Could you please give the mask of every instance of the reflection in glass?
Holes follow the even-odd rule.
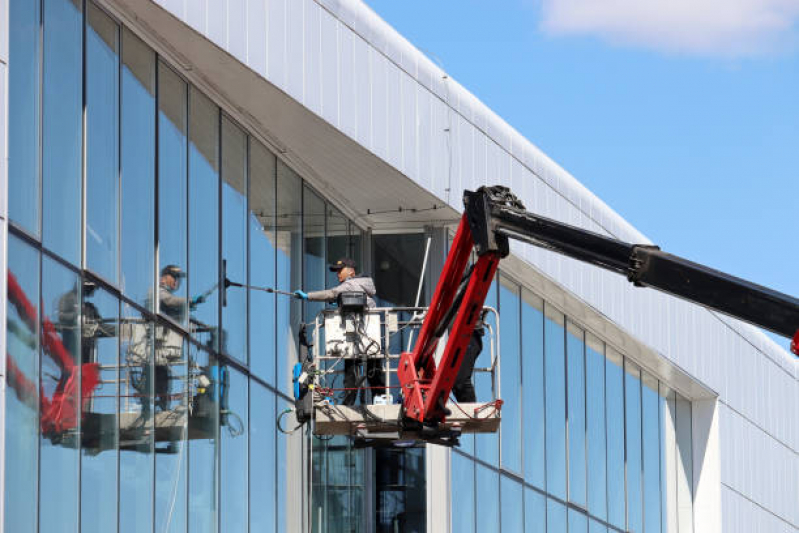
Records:
[[[86,280],[83,284],[83,303],[82,378],[84,383],[89,379],[99,378],[99,383],[82,402],[82,431],[81,484],[81,531],[103,533],[115,530],[117,525],[117,451],[119,447],[118,405],[119,355],[119,301],[114,297],[97,287],[93,282]]]
[[[45,343],[42,347],[41,370],[41,425],[39,483],[39,527],[41,531],[78,531],[78,482],[79,448],[78,421],[80,389],[81,286],[77,275],[52,259],[44,258],[42,265],[42,334]]]
[[[277,288],[283,291],[292,291],[300,288],[302,281],[302,187],[300,177],[279,160],[277,164],[276,253],[277,278],[276,282]],[[293,298],[279,297],[277,301],[277,360],[276,373],[278,390],[291,394],[291,368],[297,360],[297,342],[296,337],[301,319],[301,308],[300,301]]]
[[[572,323],[568,321],[566,342],[567,358],[567,378],[568,396],[567,400],[568,410],[567,418],[568,428],[568,456],[569,500],[585,508],[586,503],[586,474],[585,407],[585,375],[584,332]]]
[[[118,83],[119,77],[118,26],[90,1],[87,5],[88,21],[86,33],[86,237],[86,267],[113,283],[117,283],[118,269],[119,193],[118,121],[119,113],[119,96]]]
[[[640,368],[626,360],[625,365],[625,406],[627,474],[627,527],[629,531],[641,532],[643,527],[642,506],[642,498],[641,429],[641,391]]]
[[[6,323],[5,327],[6,349],[6,364],[5,425],[15,430],[5,432],[5,458],[4,465],[6,486],[14,490],[4,490],[4,530],[23,533],[32,533],[36,531],[38,480],[36,475],[38,460],[39,365],[39,283],[40,253],[9,233],[7,246],[8,260]],[[11,2],[12,6],[21,2]]]
[[[363,272],[363,265],[356,260],[351,253],[351,249],[348,228],[348,221],[340,211],[331,205],[326,206],[325,224],[326,228],[326,241],[325,245],[327,257],[327,263],[331,264],[340,259],[346,257],[352,258],[356,263],[359,272]],[[338,284],[337,273],[325,268],[326,284],[326,288],[334,287]]]
[[[122,29],[122,48],[123,64],[121,78],[121,234],[121,288],[124,294],[137,303],[153,310],[152,290],[154,283],[155,259],[154,231],[155,217],[155,53],[128,30]]]
[[[544,495],[528,487],[525,487],[524,494],[524,516],[525,524],[524,533],[546,533],[546,499]]]
[[[377,510],[376,523],[376,533],[392,533],[399,531],[410,533],[424,533],[426,529],[426,489],[425,452],[424,448],[398,449],[375,449],[376,495],[375,505]],[[361,521],[363,513],[360,509],[354,518]],[[352,531],[358,530],[353,526]],[[361,496],[359,492],[356,496]]]
[[[190,360],[189,365],[190,402],[192,415],[189,419],[189,483],[189,531],[193,533],[212,533],[217,531],[218,472],[217,443],[219,432],[220,406],[224,404],[224,395],[227,390],[226,383],[226,367],[219,365],[216,359],[213,355],[190,344],[189,349]]]
[[[607,533],[609,529],[605,525],[593,519],[589,519],[589,533]]]
[[[523,486],[518,482],[506,476],[501,476],[501,496],[500,500],[501,510],[501,526],[503,532],[518,533],[524,530]]]
[[[425,235],[421,233],[409,234],[386,234],[374,235],[372,240],[373,252],[374,278],[377,294],[378,305],[393,306],[413,306],[418,289],[425,249]],[[425,295],[422,293],[421,301],[425,302]],[[360,270],[362,264],[358,264]]]
[[[314,532],[321,533],[327,531],[361,531],[364,524],[363,508],[364,486],[363,451],[351,449],[351,441],[346,437],[338,436],[331,439],[316,438],[312,440],[313,452],[312,463],[312,528]],[[399,482],[397,468],[403,466],[394,462],[392,469],[386,462],[385,467],[395,474],[395,480]],[[385,520],[390,522],[394,519],[392,512],[384,516],[378,516],[378,525]],[[376,501],[379,501],[381,488],[377,487]],[[390,461],[394,458],[389,456],[384,459]],[[379,474],[376,483],[381,483]]]
[[[186,285],[183,280],[186,276],[187,250],[187,177],[186,173],[187,87],[181,78],[163,63],[158,62],[158,211],[159,229],[158,233],[159,267],[159,312],[180,324],[185,325],[188,305]]]
[[[13,65],[8,78],[8,101],[12,103],[8,108],[8,212],[10,220],[35,236],[39,236],[40,210],[40,179],[39,172],[40,122],[39,118],[40,108],[40,74],[39,70],[41,9],[39,1],[16,0],[7,3],[9,11],[8,30],[9,62]]]
[[[491,465],[498,466],[499,460],[499,445],[498,434],[475,434],[474,438],[476,455],[480,459]],[[494,396],[491,374],[487,372],[475,372],[473,378],[478,402],[486,402],[491,400]],[[488,347],[488,343],[484,343],[484,349],[478,357],[475,367],[480,368],[488,368],[492,364],[490,351]],[[497,285],[496,280],[491,286],[487,294],[484,306],[497,309]],[[487,329],[493,331],[496,335],[497,327],[495,313],[488,313],[485,322]]]
[[[459,453],[453,452],[451,456],[451,485],[452,489],[450,514],[451,520],[451,532],[475,533],[475,463],[469,458]]]
[[[588,527],[587,516],[581,512],[571,508],[568,511],[568,529],[569,533],[588,533]]]
[[[625,511],[625,452],[624,429],[624,399],[623,360],[621,355],[611,348],[607,346],[606,373],[606,410],[607,432],[607,479],[608,523],[623,530],[626,522]]]
[[[81,10],[82,2],[78,0],[51,0],[44,3],[43,104],[43,158],[42,181],[43,245],[75,265],[80,265],[81,249],[82,153],[82,72],[82,45],[83,23]]]
[[[275,394],[251,379],[250,384],[250,448],[253,452],[249,459],[249,485],[251,506],[250,507],[250,532],[274,533],[276,524],[275,506],[277,497],[275,484],[276,480],[275,423]]]
[[[219,225],[219,109],[204,95],[192,87],[189,93],[189,234],[191,242],[189,248],[189,262],[191,274],[188,280],[190,319],[189,327],[195,339],[202,344],[216,351],[219,341],[218,327],[219,321],[219,265],[218,261]]]
[[[120,353],[119,458],[119,524],[121,533],[144,533],[152,530],[153,518],[154,450],[153,412],[155,404],[153,395],[155,326],[130,306],[124,304],[120,326],[121,349]]]
[[[261,287],[273,287],[275,283],[275,239],[276,157],[261,144],[250,138],[249,163],[249,210],[250,284]],[[252,289],[249,293],[250,310],[249,314],[250,326],[249,330],[250,364],[251,371],[269,383],[275,383],[275,295]]]
[[[303,192],[303,220],[304,252],[304,267],[303,290],[308,291],[316,291],[325,289],[327,265],[325,263],[325,201],[314,192],[306,186]],[[324,302],[316,302],[306,301],[304,318],[306,322],[310,322],[325,306]]]
[[[567,529],[567,511],[564,505],[552,499],[547,499],[547,533],[566,533]]]
[[[222,427],[220,440],[221,468],[220,492],[221,496],[221,532],[248,532],[248,438],[247,427],[249,403],[248,377],[231,368],[228,373],[228,404],[221,406],[220,419]],[[261,454],[264,450],[256,449],[256,453]],[[261,504],[260,500],[255,500],[257,505]],[[257,408],[262,410],[264,405]]]
[[[486,467],[478,463],[476,467],[476,531],[480,533],[498,533],[500,529],[499,500],[499,475],[497,471]]]
[[[550,306],[545,305],[545,373],[546,385],[546,454],[547,488],[548,492],[563,499],[566,499],[566,405],[564,315]]]
[[[521,433],[522,429],[521,380],[522,376],[521,367],[520,316],[519,286],[502,275],[499,289],[501,346],[501,378],[503,406],[502,418],[504,423],[501,425],[502,467],[511,471],[521,473],[522,467]]]
[[[543,300],[522,289],[522,365],[524,432],[524,472],[526,481],[542,489],[545,487],[545,451],[544,442],[545,438],[544,377],[544,329]]]
[[[642,463],[643,467],[643,495],[644,517],[644,529],[647,533],[660,531],[661,525],[660,486],[660,448],[659,425],[658,382],[652,375],[642,372],[642,427],[643,449]]]
[[[247,276],[247,136],[227,117],[222,118],[222,175],[223,181],[222,194],[223,258],[225,265],[227,279],[246,284]],[[223,305],[224,344],[221,351],[243,362],[247,362],[247,290],[232,286],[227,292],[227,297]]]
[[[605,411],[605,365],[604,346],[601,340],[586,332],[586,414],[587,436],[586,440],[588,469],[587,476],[587,505],[589,513],[605,521],[607,517],[607,473],[606,450]]]

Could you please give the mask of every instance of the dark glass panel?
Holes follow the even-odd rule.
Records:
[[[608,522],[617,528],[624,529],[626,521],[625,514],[625,453],[624,428],[624,399],[623,360],[621,355],[611,348],[607,346],[606,373],[606,412],[607,434],[607,482]]]
[[[587,480],[587,504],[589,513],[604,520],[607,518],[607,473],[606,450],[605,411],[605,366],[604,345],[599,339],[587,332],[586,337],[586,396],[587,437],[586,441],[588,465]]]
[[[227,406],[223,405],[220,414],[220,422],[222,426],[220,439],[221,461],[221,478],[220,482],[221,506],[221,532],[248,532],[248,510],[249,506],[248,489],[248,445],[249,395],[248,378],[232,368],[229,373]],[[256,454],[264,451],[256,449]],[[255,500],[256,506],[261,503]],[[262,409],[266,406],[258,406]]]
[[[119,190],[119,29],[112,19],[92,3],[88,3],[88,23],[86,33],[86,241],[86,267],[115,284],[118,278]]]
[[[547,489],[550,493],[563,499],[566,499],[566,411],[565,348],[564,315],[546,304],[545,309],[545,358],[546,422],[546,449]]]
[[[40,403],[39,388],[39,352],[40,258],[39,252],[14,236],[9,234],[7,247],[8,259],[6,321],[5,335],[6,343],[6,382],[4,424],[14,430],[5,432],[4,466],[6,486],[14,490],[4,490],[4,530],[23,533],[33,533],[37,530],[38,458],[39,410]]]
[[[155,530],[159,532],[172,533],[185,532],[187,525],[187,461],[188,417],[189,412],[187,383],[188,365],[188,346],[183,336],[171,328],[159,325],[155,329],[154,397],[155,407]]]
[[[40,162],[39,158],[40,136],[40,42],[41,5],[39,1],[13,0],[8,3],[9,15],[8,25],[9,61],[13,68],[9,71],[8,86],[8,138],[8,212],[10,220],[38,237],[40,229]]]
[[[347,252],[348,256],[352,258],[356,263],[360,272],[365,273],[365,265],[363,261],[363,252],[364,232],[353,223],[351,221],[349,227],[349,233],[350,237]]]
[[[586,418],[585,389],[585,355],[584,332],[569,321],[567,327],[567,399],[568,443],[569,455],[568,459],[569,487],[569,500],[584,508],[586,504],[586,429],[585,422]]]
[[[194,338],[215,351],[219,345],[219,216],[219,108],[204,95],[192,87],[189,93],[189,220],[189,262],[191,274],[188,280],[190,304],[190,329]],[[242,291],[234,288],[230,291]]]
[[[451,457],[451,484],[452,488],[450,513],[451,519],[451,532],[475,533],[475,464],[473,460],[458,453],[452,452]]]
[[[250,138],[249,175],[250,179],[249,200],[250,277],[250,284],[261,287],[275,287],[275,260],[276,238],[275,228],[276,170],[276,157],[263,146]],[[250,308],[250,321],[249,338],[251,371],[269,383],[275,383],[275,295],[259,290],[251,290],[249,294]]]
[[[212,533],[217,531],[218,511],[218,439],[220,428],[220,409],[226,405],[226,397],[229,392],[229,387],[225,385],[227,368],[219,363],[213,355],[190,344],[189,349],[189,399],[192,411],[189,421],[189,501],[189,531],[193,533]]]
[[[566,533],[567,529],[567,511],[564,505],[552,499],[547,499],[547,533]]]
[[[519,533],[524,531],[524,519],[523,488],[522,484],[506,476],[501,476],[501,494],[500,498],[501,512],[501,523],[502,531],[508,533]]]
[[[130,306],[123,305],[120,327],[121,350],[120,355],[119,456],[119,523],[120,533],[145,533],[153,530],[154,466],[154,431],[153,424],[154,396],[154,364],[155,325]]]
[[[413,449],[375,449],[376,495],[375,503],[377,512],[376,521],[376,532],[381,533],[393,533],[397,531],[412,533],[424,533],[426,529],[426,490],[425,451],[423,447]],[[352,519],[360,521],[361,517],[356,514]],[[359,530],[353,526],[352,531]]]
[[[641,450],[642,443],[641,434],[641,391],[640,368],[626,360],[625,365],[625,427],[626,449],[627,499],[627,529],[632,532],[641,532],[643,528],[642,503],[642,473]]]
[[[491,465],[498,466],[499,460],[499,443],[497,434],[475,434],[475,456]],[[494,313],[489,312],[485,317],[486,335],[483,339],[483,349],[476,362],[475,368],[488,368],[492,366],[492,356],[489,341],[489,335],[496,335],[497,330],[496,317]],[[495,392],[491,373],[475,371],[473,376],[476,392],[477,402],[488,402],[494,398]],[[488,291],[484,306],[491,307],[497,310],[497,284],[495,280]]]
[[[83,282],[83,302],[82,379],[84,383],[98,377],[100,383],[83,399],[81,474],[81,532],[104,533],[117,530],[118,477],[117,472],[119,441],[118,408],[119,376],[119,303],[117,299],[88,281]]]
[[[279,160],[277,164],[276,257],[277,288],[283,291],[292,291],[301,287],[302,279],[302,183],[298,175]],[[302,306],[299,300],[284,296],[277,296],[277,360],[276,373],[278,390],[291,394],[291,367],[297,360],[297,342],[296,338],[301,317]]]
[[[159,264],[159,312],[180,324],[185,326],[188,306],[186,283],[187,243],[187,84],[164,63],[158,62],[158,242]]]
[[[525,524],[524,533],[546,533],[546,497],[540,493],[525,486],[524,497],[524,516]]]
[[[79,421],[74,413],[79,413],[80,399],[81,287],[78,275],[51,259],[45,258],[42,265],[42,318],[43,340],[41,359],[41,424],[39,486],[39,531],[57,531],[66,533],[78,530],[79,448]]]
[[[83,31],[82,2],[78,0],[48,0],[44,5],[43,132],[43,244],[49,249],[76,265],[80,265],[81,247],[82,159],[82,73],[82,39]]]
[[[223,259],[226,265],[226,275],[229,280],[246,284],[247,273],[247,136],[231,121],[225,116],[222,121],[222,176],[223,180],[222,193]],[[227,297],[223,307],[224,344],[221,349],[225,353],[243,362],[247,362],[247,290],[232,286],[227,292]]]
[[[478,463],[476,467],[476,531],[480,533],[489,533],[493,532],[498,533],[500,529],[499,475],[497,471],[486,467]]]
[[[642,424],[643,454],[642,458],[643,476],[644,531],[648,533],[656,533],[660,531],[661,525],[660,474],[660,449],[658,389],[658,381],[652,376],[642,371]]]
[[[326,232],[326,245],[327,263],[331,264],[340,259],[346,257],[356,260],[359,272],[362,271],[362,265],[352,256],[348,226],[348,221],[340,211],[328,203],[325,216]],[[337,273],[325,268],[326,284],[326,288],[334,287],[338,284]]]
[[[276,455],[275,394],[251,379],[250,384],[250,448],[253,452],[250,456],[249,464],[250,516],[250,532],[274,533],[276,524]]]
[[[313,453],[312,461],[313,465],[312,524],[314,532],[337,531],[361,531],[364,525],[363,506],[364,483],[363,474],[363,451],[353,450],[349,438],[339,436],[330,439],[316,438],[312,439]],[[378,523],[382,520],[378,515]]]
[[[127,29],[122,30],[121,120],[121,261],[121,287],[124,294],[137,303],[153,310],[152,292],[154,285],[155,261],[155,93],[155,54]]]
[[[518,473],[522,472],[522,440],[521,355],[519,286],[502,275],[499,292],[501,345],[500,367],[501,371],[501,395],[504,402],[502,411],[501,438],[501,456],[503,468]]]
[[[545,414],[544,391],[544,327],[543,300],[522,289],[522,368],[524,428],[524,472],[526,481],[542,489],[545,487]]]
[[[425,235],[421,233],[414,234],[381,234],[372,236],[374,277],[377,293],[377,301],[379,306],[413,306],[418,289],[425,248]],[[425,302],[425,295],[422,294],[421,302]]]
[[[303,192],[303,225],[304,247],[304,267],[303,290],[308,291],[316,291],[326,289],[325,238],[325,204],[323,199],[306,186]],[[325,306],[325,302],[316,302],[306,301],[305,306],[305,322],[311,322],[314,318]]]

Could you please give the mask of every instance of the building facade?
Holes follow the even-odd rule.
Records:
[[[0,128],[3,260],[3,362],[0,366],[1,522],[7,532],[296,531],[333,532],[676,532],[799,531],[799,374],[795,360],[751,326],[653,291],[633,289],[624,278],[515,242],[486,303],[498,310],[499,364],[503,419],[499,435],[465,436],[459,448],[365,449],[346,438],[322,439],[296,427],[291,408],[291,367],[298,357],[297,333],[323,306],[227,284],[225,280],[286,291],[323,289],[336,283],[326,264],[347,255],[375,280],[381,305],[413,305],[419,280],[430,295],[460,213],[461,190],[494,184],[509,185],[531,211],[634,243],[648,240],[460,86],[358,0],[7,0],[0,2]],[[478,399],[493,395],[491,374],[476,374]],[[492,367],[490,351],[485,349],[476,366]],[[430,266],[422,273],[426,240],[431,243]]]

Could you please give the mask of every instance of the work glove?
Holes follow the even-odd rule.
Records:
[[[195,309],[199,304],[203,303],[207,300],[206,299],[203,295],[200,295],[195,297],[190,300],[189,305],[190,309]]]
[[[297,299],[306,300],[308,299],[308,294],[301,290],[296,290],[295,292],[294,290],[294,294]]]

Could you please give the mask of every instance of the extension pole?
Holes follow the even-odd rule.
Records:
[[[233,286],[234,287],[240,287],[255,290],[259,290],[264,292],[278,294],[292,297],[296,297],[295,293],[280,290],[268,287],[264,287],[245,284],[234,282],[228,279],[225,279],[225,287]]]

